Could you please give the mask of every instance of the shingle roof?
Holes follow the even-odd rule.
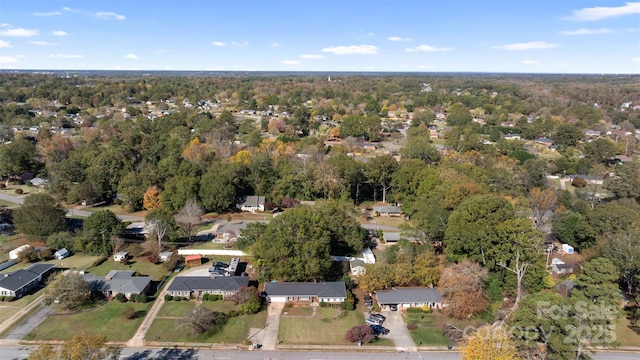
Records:
[[[227,292],[233,292],[238,290],[242,287],[247,287],[249,283],[249,277],[238,276],[218,277],[213,278],[206,276],[181,276],[175,278],[169,286],[167,291],[195,291],[218,290]]]
[[[54,268],[54,264],[33,264],[27,268],[18,270],[0,278],[0,287],[13,291],[17,291],[38,278],[39,277]]]
[[[400,206],[373,206],[373,210],[376,212],[381,213],[402,213]]]
[[[378,303],[382,305],[387,304],[414,303],[436,303],[441,301],[442,297],[440,293],[437,289],[429,288],[414,287],[410,288],[397,288],[390,290],[380,290],[376,291],[377,299]]]
[[[113,270],[106,277],[98,276],[91,274],[85,274],[81,275],[85,281],[89,283],[91,287],[94,291],[110,291],[114,293],[140,293],[144,291],[146,287],[150,284],[151,280],[150,276],[132,276],[134,272],[127,270]],[[109,275],[116,276],[107,281]]]
[[[346,297],[346,287],[344,282],[325,282],[321,283],[299,282],[270,282],[265,285],[264,291],[267,295],[274,296],[310,296],[333,297]]]

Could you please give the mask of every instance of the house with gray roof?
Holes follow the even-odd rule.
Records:
[[[387,217],[395,217],[402,216],[402,211],[400,206],[373,206],[372,208],[375,214],[380,216]]]
[[[44,264],[36,263],[25,269],[21,269],[8,274],[0,274],[0,296],[3,296],[19,298],[29,293],[34,289],[38,287],[48,275],[54,270],[54,264]]]
[[[441,293],[436,288],[414,287],[410,287],[406,288],[393,288],[389,290],[377,290],[376,293],[377,302],[383,310],[391,305],[395,305],[399,308],[420,307],[427,306],[431,308],[441,308],[445,306]]]
[[[257,211],[264,211],[265,197],[263,196],[247,196],[240,199],[236,205],[239,210],[246,211],[254,212]]]
[[[344,282],[319,282],[315,283],[309,282],[270,282],[265,285],[264,291],[267,301],[272,302],[305,301],[316,303],[324,302],[329,303],[340,303],[345,301],[347,297],[346,292],[346,287]]]
[[[105,297],[110,298],[121,292],[128,299],[133,295],[143,294],[147,293],[151,285],[151,278],[148,276],[134,276],[135,271],[127,270],[112,270],[105,277],[88,274],[82,274],[83,279],[88,283],[93,291],[102,293]]]
[[[219,276],[215,277],[205,276],[180,276],[174,278],[167,290],[167,294],[174,296],[179,296],[188,297],[192,296],[199,297],[205,294],[215,294],[222,295],[224,299],[237,293],[240,289],[249,285],[249,278],[245,276]]]

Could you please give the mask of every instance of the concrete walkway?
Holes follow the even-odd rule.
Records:
[[[272,303],[274,302],[268,304],[268,308],[267,323],[266,323],[262,346],[266,350],[276,350],[278,343],[278,333],[279,329],[280,317],[284,308],[285,304],[284,302],[280,303]]]

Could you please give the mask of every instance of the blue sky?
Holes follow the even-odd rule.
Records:
[[[640,73],[640,1],[496,0],[237,0],[132,0],[112,1],[0,0],[0,69],[190,70],[333,71],[483,72],[549,73]]]

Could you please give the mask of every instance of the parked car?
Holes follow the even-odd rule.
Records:
[[[365,294],[364,299],[365,306],[369,306],[369,307],[373,305],[373,301],[371,296],[370,295],[366,295]]]
[[[365,320],[365,323],[368,325],[382,325],[382,321],[381,321],[378,319],[373,318],[369,318]]]
[[[384,315],[380,314],[371,314],[369,317],[373,319],[378,319],[383,322],[387,319],[386,318]]]
[[[393,304],[389,305],[390,310],[393,311],[397,311],[398,309],[397,305],[396,304]]]
[[[376,335],[385,335],[389,334],[390,330],[380,325],[370,325],[371,329],[375,332]]]
[[[229,265],[223,262],[217,262],[213,264],[213,267],[221,268],[225,268]]]

